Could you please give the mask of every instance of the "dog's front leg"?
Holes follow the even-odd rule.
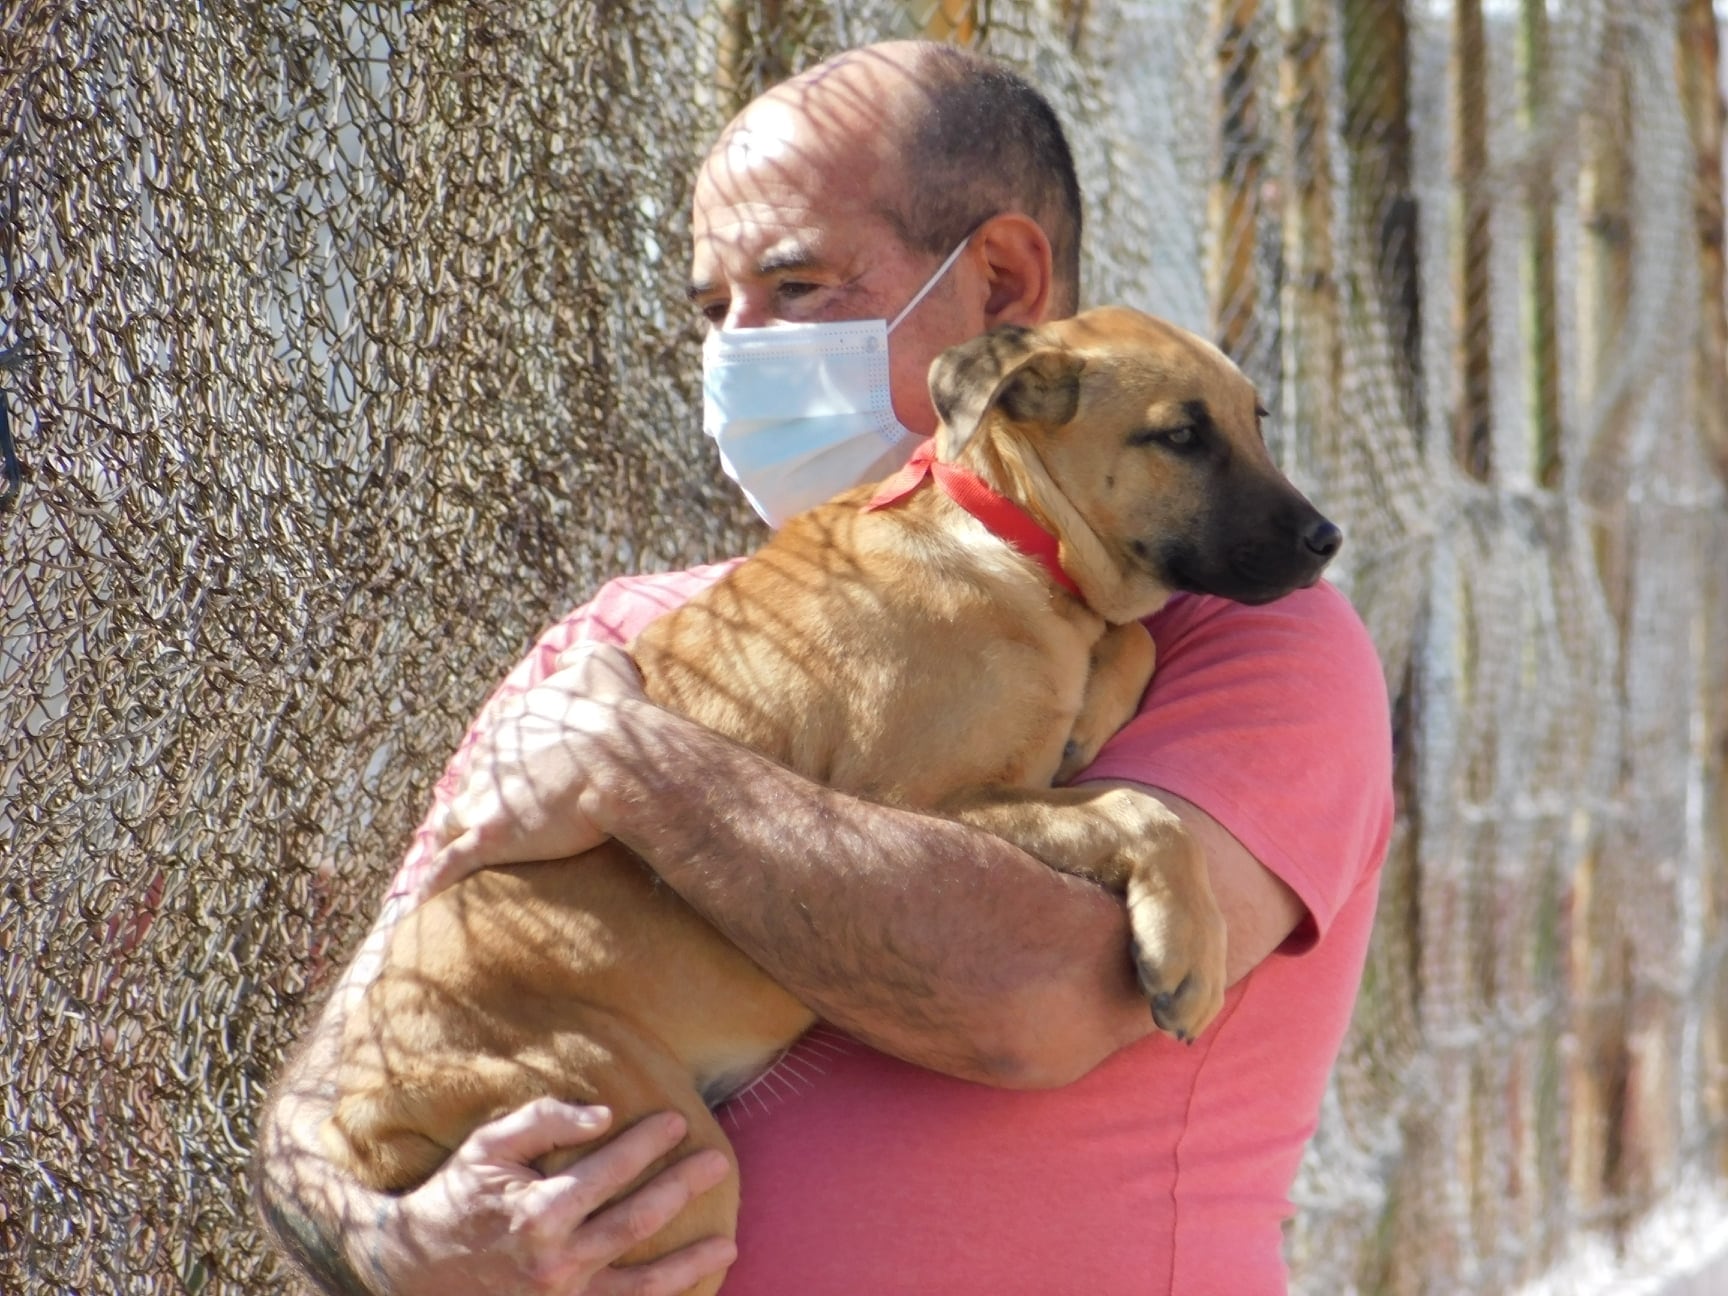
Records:
[[[1087,680],[1080,710],[1064,750],[1062,761],[1053,782],[1061,786],[1091,764],[1107,740],[1134,716],[1152,676],[1156,651],[1151,635],[1141,622],[1129,622],[1109,628],[1092,649]]]
[[[1189,1041],[1211,1022],[1223,1005],[1226,937],[1223,917],[1212,891],[1203,851],[1173,811],[1148,793],[1118,786],[1047,789],[992,788],[962,794],[940,807],[943,813],[1008,840],[1055,869],[1099,883],[1126,897],[1138,977],[1158,1027],[1180,1040]]]

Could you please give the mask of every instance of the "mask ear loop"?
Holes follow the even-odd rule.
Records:
[[[888,325],[886,331],[890,333],[902,323],[942,279],[969,244],[972,234],[968,233],[949,255],[926,283],[902,310]]]

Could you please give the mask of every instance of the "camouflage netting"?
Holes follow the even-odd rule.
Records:
[[[684,564],[748,547],[756,533],[698,433],[696,332],[683,301],[689,175],[738,97],[847,43],[921,31],[973,41],[1030,72],[1071,123],[1090,210],[1089,298],[1139,303],[1221,338],[1264,389],[1281,457],[1351,535],[1339,575],[1378,639],[1397,706],[1401,816],[1359,1015],[1302,1179],[1289,1253],[1302,1291],[1505,1292],[1597,1238],[1623,1239],[1685,1194],[1709,1200],[1728,1168],[1728,990],[1721,911],[1728,902],[1728,415],[1717,24],[1707,0],[1436,7],[1368,0],[1016,0],[814,5],[435,2],[424,6],[0,0],[0,838],[1,1290],[31,1293],[278,1292],[289,1284],[253,1225],[241,1181],[264,1086],[362,927],[468,716],[541,626],[617,571]]]

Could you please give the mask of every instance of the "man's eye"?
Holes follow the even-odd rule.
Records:
[[[705,304],[700,309],[700,313],[705,320],[718,327],[723,326],[729,310],[729,303],[724,301]]]
[[[800,281],[783,281],[777,285],[776,290],[780,296],[795,298],[802,297],[818,290],[819,285]]]

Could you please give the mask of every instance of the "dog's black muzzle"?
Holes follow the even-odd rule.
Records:
[[[1179,541],[1165,546],[1163,564],[1168,582],[1176,589],[1209,594],[1252,605],[1268,603],[1316,583],[1343,543],[1343,531],[1302,500],[1299,506],[1278,509],[1278,518],[1247,527],[1241,514],[1208,528],[1209,535],[1200,539]]]

